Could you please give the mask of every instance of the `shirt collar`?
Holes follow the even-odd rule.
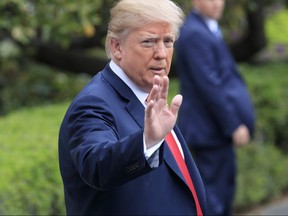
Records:
[[[205,20],[206,23],[211,32],[217,32],[219,27],[218,28],[218,23],[217,21],[206,17]]]
[[[146,106],[145,101],[149,94],[136,85],[125,73],[112,59],[109,64],[110,67],[115,74],[130,88],[141,103],[145,106]]]
[[[203,18],[204,22],[205,22],[209,29],[212,33],[217,32],[219,27],[218,28],[218,24],[217,20],[212,19],[202,15],[199,11],[200,10],[194,9],[195,13],[196,13]]]

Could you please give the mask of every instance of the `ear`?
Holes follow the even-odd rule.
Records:
[[[112,38],[111,37],[110,43],[112,54],[113,55],[115,59],[119,61],[121,59],[122,55],[121,48],[121,44],[119,40],[120,39]]]

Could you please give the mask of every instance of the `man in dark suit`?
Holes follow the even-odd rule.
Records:
[[[111,60],[103,70],[99,72],[75,98],[68,109],[61,125],[59,137],[59,155],[60,169],[64,185],[66,207],[68,215],[193,215],[201,215],[205,213],[205,194],[202,181],[185,142],[178,129],[175,125],[179,108],[182,102],[182,95],[176,95],[172,100],[170,107],[167,103],[167,98],[169,82],[168,78],[173,52],[173,47],[183,21],[183,11],[170,0],[122,0],[117,3],[111,11],[111,15],[106,42],[106,51]]]
[[[235,193],[236,164],[235,151],[234,146],[244,145],[248,143],[252,134],[254,125],[254,113],[253,108],[248,91],[244,82],[237,70],[234,60],[222,38],[222,34],[218,25],[218,21],[222,15],[225,2],[224,0],[193,0],[193,10],[187,16],[183,26],[180,31],[180,36],[176,44],[176,60],[183,98],[183,102],[179,112],[178,124],[181,131],[195,158],[195,161],[202,177],[206,191],[207,203],[207,215],[229,215],[232,211],[233,198]]]

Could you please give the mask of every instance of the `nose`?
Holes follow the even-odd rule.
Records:
[[[164,43],[165,42],[159,42],[155,47],[154,53],[154,57],[157,59],[162,59],[166,58],[167,54],[167,49]]]

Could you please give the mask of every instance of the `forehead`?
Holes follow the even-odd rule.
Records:
[[[207,5],[211,5],[216,4],[223,3],[226,1],[224,0],[196,0],[197,2],[201,4],[201,3]]]
[[[134,29],[131,31],[139,35],[144,35],[142,36],[151,35],[165,35],[174,36],[175,34],[170,24],[168,23],[148,23],[144,25]]]

